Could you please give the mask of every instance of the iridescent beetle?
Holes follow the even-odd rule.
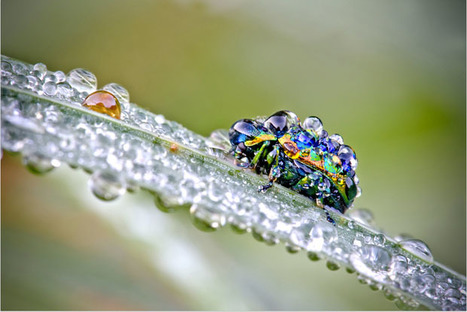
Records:
[[[344,145],[342,137],[336,134],[329,136],[318,117],[309,117],[301,123],[296,115],[289,111],[280,111],[265,119],[261,118],[253,119],[242,119],[233,124],[229,132],[229,138],[232,145],[232,152],[238,165],[253,169],[259,174],[267,174],[270,182],[259,187],[259,191],[265,192],[276,182],[301,194],[315,201],[319,207],[324,208],[330,222],[335,223],[329,215],[326,208],[333,208],[343,213],[351,206],[354,200],[359,194],[358,179],[355,173],[357,162],[355,152],[350,146]]]

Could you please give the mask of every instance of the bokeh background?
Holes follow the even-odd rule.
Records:
[[[31,63],[43,62],[52,70],[68,71],[82,66],[97,75],[100,88],[110,82],[117,82],[129,90],[131,101],[203,135],[219,128],[227,128],[238,119],[271,114],[280,109],[292,110],[303,118],[312,115],[319,116],[330,133],[338,132],[356,150],[359,161],[358,172],[363,192],[354,207],[371,209],[379,226],[391,235],[406,233],[427,243],[438,261],[465,275],[466,259],[466,214],[465,1],[425,0],[387,1],[378,0],[330,1],[239,1],[19,0],[2,0],[1,5],[1,53]],[[304,254],[290,255],[279,246],[270,247],[255,241],[250,235],[238,235],[227,229],[207,234],[192,226],[187,211],[167,215],[154,208],[151,197],[141,192],[107,203],[94,199],[86,187],[86,174],[63,167],[44,177],[34,176],[22,167],[20,157],[2,154],[2,250],[2,309],[7,310],[104,310],[139,309],[162,310],[262,310],[387,310],[397,308],[379,292],[374,292],[343,271],[330,272],[323,262],[311,263]]]

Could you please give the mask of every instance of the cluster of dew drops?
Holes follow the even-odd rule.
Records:
[[[339,233],[336,228],[325,222],[314,223],[300,220],[288,223],[278,221],[277,211],[260,203],[258,207],[258,217],[256,221],[259,225],[263,223],[286,236],[284,240],[289,251],[306,250],[311,261],[321,259],[320,253],[324,251],[331,252],[338,259],[351,264],[352,268],[346,269],[350,273],[357,271],[359,281],[375,290],[383,290],[387,299],[395,301],[397,306],[402,309],[414,309],[418,307],[418,302],[392,290],[395,288],[420,294],[434,301],[442,301],[441,308],[449,310],[465,304],[466,297],[465,284],[446,276],[432,268],[429,264],[433,262],[433,257],[427,245],[422,241],[403,236],[395,237],[399,246],[426,262],[429,265],[412,265],[409,258],[386,248],[386,236],[382,234],[374,236],[357,233],[349,246],[340,244],[338,238]],[[130,102],[128,91],[119,84],[111,83],[98,90],[96,76],[86,69],[75,69],[66,74],[61,71],[52,72],[42,63],[30,65],[2,56],[1,69],[2,85],[15,87],[33,92],[39,95],[54,98],[102,113],[148,132],[166,136],[191,148],[205,151],[214,156],[225,157],[225,153],[218,152],[225,147],[225,132],[214,131],[209,140],[188,131],[176,123],[168,121],[161,115],[150,114]],[[97,170],[91,176],[89,184],[94,195],[103,200],[113,200],[134,187],[114,173],[104,170]],[[35,173],[45,173],[61,165],[59,160],[41,157],[39,153],[26,154],[22,156],[26,166]],[[210,228],[216,228],[225,224],[226,220],[220,213],[201,209],[194,204],[190,212],[201,219],[210,220]],[[10,103],[2,103],[2,119],[14,125],[34,129],[35,125],[8,109]],[[180,196],[196,198],[199,187],[193,177],[199,169],[194,169],[189,179],[184,179],[180,185]],[[365,210],[351,210],[348,214],[357,222],[351,221],[347,225],[350,230],[359,223],[371,226],[373,222],[372,214]],[[231,193],[221,189],[215,181],[206,187],[209,199],[213,202],[223,202],[225,197],[233,197]],[[277,242],[273,239],[268,240],[268,236],[272,232],[265,231],[261,233],[253,232],[260,241]],[[331,271],[341,267],[336,263],[328,260],[327,266]],[[135,152],[134,164],[130,164],[133,169],[137,168],[139,159],[142,155]],[[110,154],[106,162],[118,164],[118,160]],[[181,187],[188,183],[193,184],[188,188]],[[232,199],[229,201],[235,205],[239,202]],[[176,145],[169,149],[176,153]],[[21,150],[21,146],[9,150]],[[177,166],[176,162],[172,161],[171,166]],[[163,202],[161,206],[170,206]],[[332,251],[324,250],[331,247]]]

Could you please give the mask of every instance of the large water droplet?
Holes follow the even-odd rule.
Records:
[[[105,91],[100,90],[92,93],[86,97],[82,104],[85,107],[91,110],[101,113],[106,114],[113,118],[120,119],[121,109],[120,103],[117,99],[112,93]]]
[[[408,240],[403,240],[399,242],[399,245],[406,250],[420,258],[428,262],[432,263],[433,261],[433,256],[430,249],[429,248],[423,241],[416,239],[406,239]]]
[[[381,247],[374,245],[367,245],[360,248],[358,252],[353,253],[350,257],[350,261],[355,269],[360,273],[373,279],[380,282],[384,282],[388,277],[388,273],[391,267],[392,257],[389,251]]]
[[[102,200],[108,201],[113,200],[124,194],[126,190],[126,186],[124,180],[118,175],[112,172],[104,171],[95,171],[90,178],[88,183],[91,190],[95,196]]]
[[[67,78],[67,82],[74,88],[80,92],[92,93],[96,90],[97,86],[97,79],[95,75],[89,71],[81,68],[77,68],[79,69],[74,69],[69,72]]]

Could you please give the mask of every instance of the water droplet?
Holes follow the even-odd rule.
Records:
[[[129,92],[122,86],[116,83],[109,83],[103,87],[103,90],[107,91],[113,94],[118,100],[121,104],[125,103],[129,103],[130,98],[129,96]]]
[[[56,83],[61,83],[65,81],[66,79],[66,74],[65,76],[64,72],[60,71],[56,71],[54,74],[54,75],[56,79]]]
[[[302,249],[299,247],[295,246],[288,243],[286,243],[286,248],[287,252],[292,253],[290,254],[294,254],[300,251]]]
[[[317,261],[321,259],[319,255],[317,253],[313,252],[308,252],[307,254],[308,258],[312,261]]]
[[[360,273],[373,279],[381,282],[385,281],[388,277],[388,272],[390,268],[392,260],[392,257],[389,251],[381,247],[374,245],[367,245],[360,248],[358,252],[353,253],[350,257],[350,261],[355,269]]]
[[[405,240],[411,239],[415,238],[412,235],[404,233],[400,234],[394,237],[394,239],[398,242]]]
[[[378,291],[382,289],[383,286],[381,284],[377,283],[371,283],[370,285],[369,283],[369,288],[374,291]]]
[[[120,105],[117,99],[114,95],[107,91],[96,91],[85,98],[82,104],[83,106],[100,113],[106,114],[113,118],[120,119],[121,110]]]
[[[226,224],[226,218],[224,214],[218,213],[211,211],[205,207],[200,206],[195,204],[190,207],[190,213],[193,218],[193,224],[199,229],[203,231],[209,232],[214,231]]]
[[[12,67],[10,63],[6,61],[2,60],[1,63],[1,70],[10,73],[12,72]]]
[[[315,132],[316,135],[319,136],[322,134],[323,130],[323,126],[321,120],[317,117],[313,116],[311,116],[307,118],[302,122],[302,127],[305,129],[309,129]]]
[[[49,172],[55,168],[60,166],[60,162],[57,160],[53,160],[39,153],[33,153],[29,154],[25,154],[23,157],[23,163],[32,173],[39,174],[44,174]]]
[[[401,296],[397,299],[396,298],[395,304],[399,309],[407,311],[418,309],[419,303],[412,299]]]
[[[41,63],[38,63],[33,66],[33,74],[38,78],[42,80],[45,76],[47,73],[47,68],[45,64]]]
[[[208,196],[212,201],[217,202],[221,201],[224,197],[224,196],[227,191],[222,185],[222,184],[217,181],[211,181],[208,186],[208,188],[207,192]]]
[[[209,147],[208,151],[211,152],[212,149],[217,150],[219,150],[223,152],[228,152],[231,147],[228,131],[224,129],[219,129],[212,132],[211,133],[207,141],[206,142],[208,147]]]
[[[81,68],[77,68],[79,69],[74,69],[68,73],[67,82],[75,89],[79,92],[84,92],[91,93],[95,91],[97,87],[97,79],[95,75],[89,71]]]
[[[408,240],[403,240],[399,242],[399,245],[404,249],[415,255],[420,258],[430,263],[434,262],[433,261],[433,256],[430,249],[429,248],[423,241],[416,239],[406,239]]]
[[[334,271],[338,270],[340,267],[341,266],[337,263],[331,261],[327,261],[326,265],[329,270]]]
[[[57,91],[58,93],[61,97],[66,99],[71,97],[73,94],[73,90],[71,86],[68,83],[64,82],[62,83],[57,84]]]
[[[338,134],[334,134],[330,136],[329,135],[329,139],[334,141],[341,145],[345,144],[344,143],[342,136],[341,136]]]
[[[385,235],[381,233],[382,234],[378,234],[374,236],[373,240],[376,245],[384,246],[383,245],[385,244],[386,240],[386,239]]]
[[[395,255],[393,258],[393,265],[390,274],[391,279],[395,279],[399,276],[403,276],[407,274],[408,265],[407,260],[407,258],[402,255]]]
[[[26,65],[22,63],[15,63],[13,66],[13,71],[17,74],[23,75],[27,75],[29,71]]]
[[[29,82],[28,78],[24,75],[16,75],[18,76],[14,76],[13,79],[14,84],[19,88],[26,88],[28,86]]]
[[[355,220],[363,224],[372,226],[373,224],[374,226],[374,219],[373,215],[370,210],[366,209],[353,209],[348,212],[348,215]]]
[[[97,171],[92,174],[89,180],[89,186],[94,195],[98,198],[102,200],[108,201],[113,200],[124,194],[126,190],[126,186],[123,180],[119,175],[112,172],[106,171]]]
[[[337,231],[335,227],[328,223],[319,222],[312,228],[309,234],[309,242],[307,246],[306,245],[307,250],[317,252],[322,251],[325,246],[330,244],[336,240],[337,240]]]
[[[249,229],[248,225],[240,221],[236,220],[231,216],[230,216],[228,221],[230,224],[231,228],[235,233],[239,234],[243,234],[249,231]]]
[[[57,86],[54,82],[48,81],[50,82],[46,82],[43,87],[43,90],[46,95],[53,96],[57,93]]]
[[[384,289],[383,293],[386,298],[391,301],[393,301],[400,296],[398,295],[393,293],[393,291],[387,288],[384,288]]]
[[[180,201],[178,197],[168,196],[166,196],[154,194],[154,202],[157,208],[163,212],[169,213],[174,211],[180,208],[185,207]]]

